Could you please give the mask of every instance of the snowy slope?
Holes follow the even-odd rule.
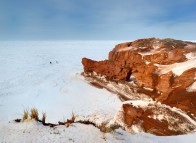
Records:
[[[120,102],[117,97],[106,91],[93,88],[89,85],[84,83],[84,81],[80,74],[82,70],[81,59],[84,56],[93,56],[97,58],[107,58],[107,53],[116,42],[67,42],[59,41],[61,42],[0,42],[0,59],[1,63],[0,72],[0,121],[9,121],[15,118],[19,118],[24,109],[35,107],[41,112],[46,112],[47,116],[47,121],[56,122],[70,117],[72,112],[77,114],[88,115],[92,114],[98,111],[104,115],[110,116],[114,114]],[[102,53],[99,48],[105,49],[106,53]],[[104,105],[107,105],[106,110]]]

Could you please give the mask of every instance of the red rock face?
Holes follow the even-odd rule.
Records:
[[[196,118],[195,120],[193,116],[188,116],[184,111],[162,104],[158,102],[152,101],[130,100],[123,104],[121,108],[116,114],[114,118],[111,122],[110,125],[118,125],[124,128],[126,131],[138,133],[139,132],[145,132],[153,134],[160,136],[167,136],[184,134],[189,132],[193,132],[196,128]]]
[[[196,117],[196,90],[194,85],[190,90],[187,89],[196,82],[196,43],[187,42],[178,40],[170,39],[162,39],[151,38],[147,39],[141,39],[131,42],[116,45],[112,51],[109,54],[108,60],[100,61],[95,61],[85,58],[82,59],[82,63],[84,67],[84,73],[89,76],[93,78],[94,77],[92,73],[94,72],[105,77],[108,81],[122,82],[127,84],[133,79],[129,77],[135,77],[134,82],[137,86],[136,87],[138,92],[144,93],[153,99],[169,105],[175,107],[179,108],[189,113],[193,113]],[[139,116],[140,112],[132,110],[132,116]],[[130,117],[129,122],[133,122]],[[132,86],[130,89],[134,90]],[[129,114],[128,111],[124,113]]]
[[[121,118],[122,122],[124,122],[131,131],[131,126],[134,125],[138,125],[138,123],[140,123],[138,127],[137,128],[143,129],[143,131],[157,135],[162,136],[185,134],[188,130],[192,132],[195,128],[195,125],[185,118],[180,114],[178,112],[172,111],[172,108],[166,106],[162,106],[152,102],[153,103],[148,102],[150,103],[144,107],[140,106],[135,106],[131,104],[125,103],[127,104],[123,104],[123,108],[124,114],[123,118]],[[170,120],[174,120],[172,121],[170,123]],[[184,127],[182,125],[183,123]]]

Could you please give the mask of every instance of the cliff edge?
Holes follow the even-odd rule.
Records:
[[[122,101],[129,101],[138,100],[152,102],[150,101],[156,102],[156,106],[162,104],[172,108],[176,108],[186,113],[186,115],[195,121],[196,113],[196,43],[172,39],[165,39],[150,38],[146,39],[140,39],[132,42],[128,42],[116,45],[110,53],[107,60],[97,61],[85,58],[82,59],[82,63],[84,67],[83,76],[93,85],[100,88],[105,88],[112,92],[116,93]],[[145,123],[142,115],[146,113],[145,118],[146,124],[148,115],[144,109],[140,109],[142,114],[137,116],[132,116],[131,112],[135,112],[135,107],[123,104],[123,108],[127,107],[125,112],[124,110],[124,123],[134,117],[134,121],[137,118],[141,120]],[[172,130],[167,135],[186,133],[181,131],[175,132]],[[130,111],[130,115],[126,116],[128,111]],[[130,126],[133,124],[133,120],[129,125]],[[153,113],[155,112],[155,108],[153,108]],[[152,113],[152,110],[147,112]],[[196,129],[191,127],[192,130]],[[152,118],[148,119],[152,121]],[[146,126],[143,123],[142,126]],[[166,123],[168,122],[165,118]],[[155,125],[159,126],[160,124]]]

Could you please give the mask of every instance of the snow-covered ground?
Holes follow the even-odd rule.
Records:
[[[0,73],[0,121],[9,121],[16,118],[21,118],[22,111],[33,107],[37,108],[41,113],[45,111],[47,115],[46,122],[56,122],[61,121],[70,117],[72,113],[86,115],[97,113],[108,116],[115,114],[116,108],[120,105],[120,101],[113,95],[107,91],[93,88],[88,84],[86,84],[83,78],[80,74],[83,69],[81,62],[82,57],[86,56],[91,58],[100,59],[107,58],[107,54],[111,48],[118,42],[95,42],[89,41],[83,42],[77,41],[67,42],[60,41],[56,42],[0,42],[0,62],[1,60]]]
[[[98,89],[89,85],[80,74],[83,69],[81,62],[82,57],[86,57],[97,60],[102,60],[107,58],[109,52],[114,46],[123,41],[39,41],[29,42],[31,41],[21,42],[8,41],[4,42],[0,42],[0,109],[0,142],[93,142],[146,142],[182,142],[189,141],[189,143],[195,143],[196,139],[194,139],[195,134],[191,134],[182,136],[168,137],[158,137],[148,134],[138,133],[140,134],[130,134],[120,129],[115,132],[105,134],[101,132],[93,126],[87,125],[75,124],[68,129],[64,126],[60,126],[53,128],[45,127],[36,122],[20,123],[8,123],[17,118],[22,118],[23,110],[34,107],[38,109],[40,114],[45,111],[47,116],[46,122],[50,122],[55,123],[59,121],[65,121],[66,119],[71,117],[72,112],[78,115],[78,119],[89,119],[98,124],[112,119],[122,104],[117,96],[103,89]]]
[[[111,133],[103,133],[99,131],[100,130],[91,125],[74,124],[74,125],[67,128],[64,126],[60,126],[52,128],[43,126],[39,123],[35,122],[26,122],[21,124],[13,123],[12,123],[1,125],[0,132],[0,138],[1,142],[12,143],[12,142],[25,143],[30,143],[28,142],[36,143],[40,142],[41,143],[76,143],[94,143],[92,142],[101,143],[186,143],[184,142],[191,143],[195,143],[195,134],[182,135],[180,136],[161,137],[148,134],[145,133],[131,134],[121,129],[118,129]]]

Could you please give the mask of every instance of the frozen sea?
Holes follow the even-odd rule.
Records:
[[[40,114],[45,111],[47,116],[46,121],[54,123],[60,121],[64,121],[74,113],[80,117],[88,118],[99,124],[105,121],[112,119],[122,103],[117,97],[117,96],[103,89],[98,89],[89,85],[80,74],[83,70],[81,59],[85,57],[97,60],[107,59],[109,51],[117,44],[124,41],[8,41],[2,42],[1,40],[0,45],[0,125],[0,142],[36,142],[35,137],[44,139],[39,141],[37,142],[54,142],[55,139],[58,142],[64,142],[64,140],[58,140],[55,136],[51,136],[48,129],[33,123],[29,123],[29,125],[11,125],[7,123],[17,118],[22,118],[23,111],[34,107],[38,109]],[[121,136],[113,134],[106,135],[106,139],[108,136],[108,142],[158,142],[162,143],[177,142],[184,142],[188,140],[189,143],[196,143],[195,134],[191,134],[182,136],[170,137],[158,137],[148,134],[131,134],[124,131],[119,131]],[[99,142],[105,142],[105,139],[97,139],[103,137],[99,131],[93,127],[83,127],[83,125],[77,125],[79,131],[90,130],[89,133],[86,131],[86,140],[78,140],[79,136],[74,135],[77,130],[71,128],[69,133],[71,138],[73,135],[76,142],[90,142],[87,137],[90,132],[98,135],[89,136],[93,140],[95,139]],[[20,130],[25,129],[30,130],[35,138],[30,138],[24,134],[20,133],[16,134],[16,128]],[[35,136],[38,128],[40,134]],[[11,135],[11,137],[7,138],[8,131]],[[58,130],[63,132],[62,127]],[[72,142],[69,138],[67,142]],[[44,138],[44,132],[47,137]],[[32,128],[36,128],[35,132]],[[24,140],[28,138],[30,140]]]

